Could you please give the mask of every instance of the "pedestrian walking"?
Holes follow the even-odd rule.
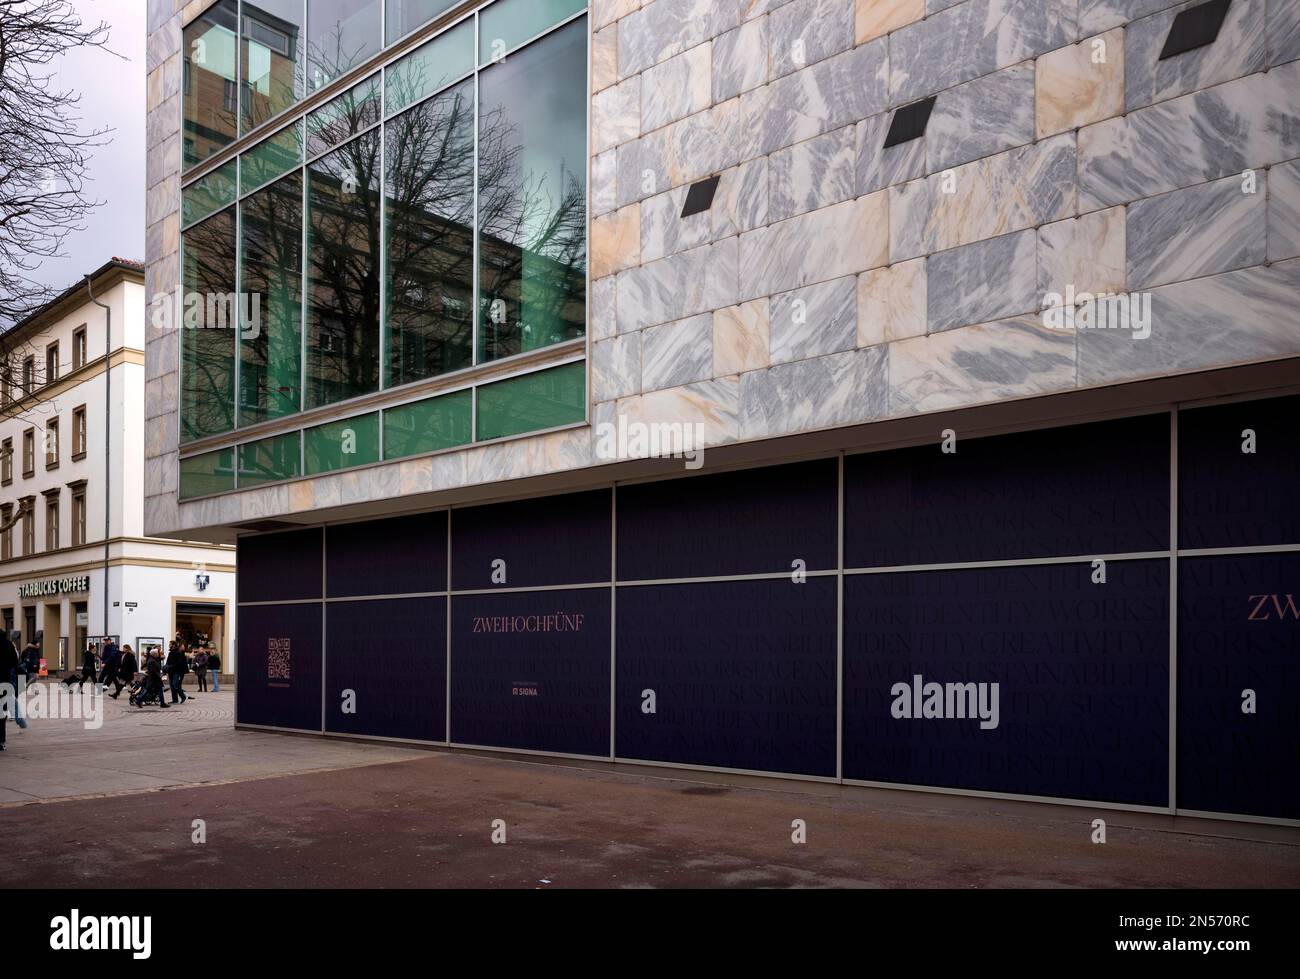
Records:
[[[93,650],[88,644],[83,652],[81,670],[80,674],[72,673],[63,680],[64,685],[71,686],[74,682],[83,685],[88,680],[92,682],[96,681],[96,658]]]
[[[207,692],[207,676],[209,656],[206,650],[201,648],[196,654],[194,658],[194,670],[196,677],[197,685],[197,689],[202,692]]]
[[[185,674],[188,670],[184,647],[177,642],[173,642],[169,651],[166,663],[169,683],[172,695],[172,706],[189,698],[182,689],[182,685]]]
[[[219,675],[221,667],[221,661],[218,651],[214,650],[209,654],[207,666],[212,680],[212,692],[219,692]]]
[[[165,709],[169,707],[166,701],[162,678],[162,667],[160,657],[154,654],[147,657],[145,669],[146,677],[146,684],[143,696],[137,697],[136,707],[142,707],[144,702],[156,694],[160,707]]]
[[[124,686],[130,686],[134,681],[137,668],[137,660],[129,643],[123,647],[117,673],[114,679],[115,690],[111,697],[117,700]]]
[[[110,681],[116,677],[121,655],[119,648],[110,636],[101,648],[101,667],[99,682],[102,688],[106,689]]]
[[[19,661],[19,657],[13,643],[7,634],[0,633],[0,676],[6,677],[17,672]],[[10,703],[17,703],[14,698],[7,696],[0,699],[0,751],[5,751],[5,732],[7,716],[10,711]]]

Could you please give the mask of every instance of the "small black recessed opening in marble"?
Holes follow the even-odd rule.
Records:
[[[896,109],[883,145],[886,148],[916,139],[923,136],[936,100],[935,95]]]
[[[710,210],[720,179],[719,174],[697,182],[690,186],[680,217],[685,218]]]
[[[1182,11],[1176,15],[1158,60],[1164,60],[1197,48],[1211,44],[1215,41],[1225,19],[1231,0],[1207,0],[1209,1]]]

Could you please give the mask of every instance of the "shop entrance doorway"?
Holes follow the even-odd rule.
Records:
[[[206,647],[222,656],[224,661],[224,642],[226,610],[224,604],[216,603],[188,602],[177,602],[175,620],[175,632],[190,650]]]

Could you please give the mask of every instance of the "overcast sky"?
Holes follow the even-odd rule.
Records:
[[[63,245],[64,257],[47,260],[33,277],[60,290],[115,256],[137,260],[144,260],[145,166],[145,1],[141,0],[72,0],[72,4],[86,24],[108,21],[112,28],[107,44],[127,61],[96,49],[76,50],[52,67],[55,87],[80,91],[82,100],[77,108],[85,129],[113,127],[104,146],[92,150],[86,181],[87,197],[105,202],[86,219],[84,231],[70,234]]]

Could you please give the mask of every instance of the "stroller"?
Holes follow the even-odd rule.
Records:
[[[161,682],[154,689],[150,689],[150,680],[147,673],[137,673],[131,685],[128,703],[140,708],[150,703],[160,703],[163,691]]]

